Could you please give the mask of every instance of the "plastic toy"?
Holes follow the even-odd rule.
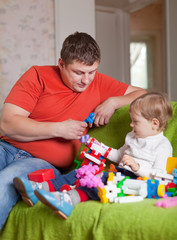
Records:
[[[86,158],[84,159],[82,164],[81,165],[81,166],[85,164],[87,165],[88,164],[91,162],[101,166],[104,168],[106,166],[105,163],[106,160],[104,159],[103,158],[101,154],[96,152],[97,151],[93,150],[90,149],[87,154],[86,150],[87,152],[87,148],[84,148],[80,155],[81,160],[84,156]]]
[[[124,192],[122,186],[123,188],[123,184],[125,180],[131,178],[127,176],[125,177],[120,181],[117,183],[117,187],[120,188],[121,192],[120,190],[120,193],[118,193],[118,197],[126,196],[126,194]]]
[[[131,194],[139,196],[142,196],[144,199],[147,195],[147,182],[142,180],[126,179],[123,183],[122,189],[123,189],[124,194]]]
[[[162,184],[166,185],[171,182],[173,181],[173,176],[171,174],[167,174],[167,173],[163,171],[164,172],[157,170],[153,170],[152,175],[153,179],[159,180],[160,184]]]
[[[177,197],[171,197],[173,198],[169,198],[159,201],[158,200],[155,204],[155,206],[160,207],[167,208],[177,206]]]
[[[114,164],[111,163],[108,170],[106,171],[111,172],[117,172],[117,170]]]
[[[123,181],[124,181],[130,177],[125,177],[120,174],[122,173],[116,173],[116,176],[113,172],[109,172],[107,182],[107,184],[102,187],[97,186],[98,191],[98,195],[102,203],[111,202],[115,202],[119,195],[120,196],[125,196],[122,189]]]
[[[111,150],[113,148],[106,148],[104,144],[102,143],[97,144],[99,143],[97,143],[95,138],[90,138],[86,143],[87,147],[92,150],[95,150],[95,152],[99,153],[101,156],[106,158]]]
[[[125,196],[123,197],[119,197],[115,199],[115,203],[125,203],[136,202],[144,200],[145,199],[141,196]]]
[[[160,185],[158,180],[150,179],[148,179],[147,182],[147,189],[148,195],[147,193],[147,198],[154,198],[158,199],[159,197],[163,197],[165,193],[165,186],[161,184]]]
[[[84,122],[92,124],[94,121],[94,119],[95,115],[92,111],[89,116],[84,120]]]
[[[177,184],[177,169],[175,167],[172,172],[173,178],[173,183],[176,184]]]
[[[28,174],[28,178],[30,181],[41,182],[46,181],[52,179],[56,178],[55,177],[53,169],[39,169],[41,170],[37,170]]]
[[[167,164],[166,169],[168,174],[172,174],[173,169],[176,168],[177,168],[177,157],[169,157],[167,160]]]
[[[87,134],[82,136],[81,136],[80,140],[82,144],[83,143],[87,142],[88,138],[89,140],[89,135]]]
[[[114,183],[110,181],[108,181],[107,185],[104,186],[104,187],[106,191],[106,197],[109,201],[110,202],[114,202],[118,195],[121,191],[121,189],[119,188],[117,188],[116,184],[112,184]]]
[[[98,187],[103,188],[104,185],[103,184],[100,177],[96,176],[100,171],[99,167],[96,165],[92,165],[88,164],[90,165],[85,165],[80,168],[77,170],[76,171],[76,177],[80,179],[80,185],[83,186],[87,186],[89,188],[95,187],[100,186]]]
[[[105,187],[102,187],[102,188],[98,186],[97,185],[98,192],[98,196],[100,199],[101,203],[107,203],[108,202],[108,198],[106,196],[107,191],[106,191]]]

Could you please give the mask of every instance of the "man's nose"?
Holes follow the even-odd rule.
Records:
[[[89,83],[90,79],[88,74],[84,74],[82,78],[82,82],[85,84]]]

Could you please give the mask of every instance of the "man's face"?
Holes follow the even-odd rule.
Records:
[[[76,61],[74,61],[70,64],[66,65],[62,60],[63,59],[59,59],[58,63],[60,70],[61,76],[64,83],[67,87],[76,92],[83,92],[90,84],[93,80],[97,69],[99,65],[99,63],[97,62],[90,66],[86,65],[83,63]]]

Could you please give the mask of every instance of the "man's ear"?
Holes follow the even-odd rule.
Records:
[[[155,130],[159,129],[160,124],[158,119],[157,118],[153,118],[152,121],[152,129]]]
[[[62,59],[60,57],[58,61],[58,65],[61,71],[62,68],[63,70],[64,64],[64,63]]]

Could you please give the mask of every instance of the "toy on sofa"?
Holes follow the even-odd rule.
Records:
[[[85,157],[81,166],[86,164],[86,165],[90,163],[91,162],[98,165],[103,168],[106,166],[104,157],[106,158],[108,154],[111,149],[107,150],[105,154],[102,153],[105,152],[105,148],[104,150],[103,147],[97,144],[95,138],[88,138],[86,142],[88,148],[89,148],[88,152],[87,153],[87,148],[84,148],[80,155],[81,160],[84,156]]]

